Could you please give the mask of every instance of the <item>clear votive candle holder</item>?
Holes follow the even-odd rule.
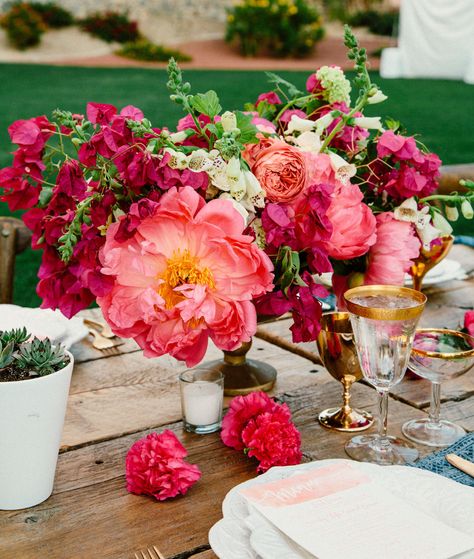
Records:
[[[220,372],[203,367],[188,370],[179,375],[183,423],[184,429],[189,432],[193,432],[199,434],[208,434],[219,430],[221,426],[223,401],[224,381],[224,375]]]

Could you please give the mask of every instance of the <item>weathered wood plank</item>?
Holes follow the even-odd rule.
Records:
[[[91,363],[79,364],[74,372],[62,442],[62,449],[80,446],[176,421],[181,418],[181,413],[177,378],[179,372],[185,368],[167,355],[154,360],[144,358],[141,352],[92,361]],[[322,368],[301,357],[296,356],[262,340],[255,340],[251,355],[275,366],[279,373],[273,394],[280,394],[295,387],[312,385],[314,381],[314,372],[322,371]],[[211,345],[205,359],[214,359],[222,355],[220,351]]]
[[[125,455],[132,440],[141,437],[144,432],[62,454],[59,459],[58,474],[54,495],[46,502],[28,510],[0,513],[0,558],[5,559],[64,559],[66,549],[68,558],[84,559],[96,556],[99,548],[101,559],[132,558],[135,551],[156,545],[167,558],[207,545],[208,530],[221,516],[220,506],[225,495],[232,487],[254,476],[256,463],[246,458],[244,454],[224,447],[216,434],[201,436],[181,432],[178,425],[172,425],[189,451],[189,462],[198,464],[204,476],[190,491],[186,497],[160,503],[148,498],[128,494],[125,488],[123,468]],[[285,392],[283,398],[290,405],[295,422],[302,433],[303,449],[306,457],[314,459],[344,457],[343,445],[350,435],[326,431],[314,420],[319,411],[339,399],[339,388],[334,381],[312,389],[294,388]],[[401,424],[406,420],[425,414],[399,402],[390,402],[390,433],[399,433]],[[374,391],[363,385],[357,385],[354,390],[354,397],[360,405],[375,408]]]

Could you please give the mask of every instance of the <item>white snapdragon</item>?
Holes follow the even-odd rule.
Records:
[[[394,209],[394,217],[399,221],[404,221],[411,222],[416,224],[419,220],[419,214],[421,213],[418,209],[418,205],[414,197],[405,200],[401,205]],[[424,209],[429,210],[426,206]],[[426,211],[423,212],[426,214]]]
[[[173,143],[178,144],[184,142],[188,136],[188,134],[184,131],[179,131],[181,132],[177,132],[170,134],[169,138]]]
[[[382,131],[384,130],[382,124],[381,117],[354,117],[354,124],[363,128],[368,129],[373,129]]]
[[[187,156],[183,153],[174,150],[170,148],[166,148],[164,151],[170,155],[170,158],[168,162],[168,166],[173,169],[183,170],[188,167]]]
[[[233,112],[229,111],[227,111],[222,114],[220,123],[221,122],[224,132],[231,132],[236,130],[237,128],[237,120],[236,116]]]
[[[265,192],[262,188],[259,181],[251,171],[244,171],[244,175],[246,187],[246,193],[245,200],[251,207],[252,212],[256,208],[265,208]]]
[[[296,115],[293,115],[287,127],[285,134],[290,135],[294,133],[294,132],[298,132],[302,133],[308,131],[312,131],[315,127],[315,121],[307,119],[304,119]]]
[[[456,206],[451,206],[447,205],[445,208],[446,215],[449,221],[450,221],[454,222],[458,220],[459,216],[459,212]]]
[[[474,211],[471,204],[468,199],[464,199],[461,205],[461,211],[465,219],[472,219],[474,216]]]
[[[329,156],[331,160],[333,166],[336,171],[336,179],[343,183],[347,183],[356,174],[357,170],[356,166],[354,164],[350,164],[343,158],[337,154],[333,152],[329,152]]]
[[[428,250],[433,240],[440,237],[443,233],[435,226],[431,222],[431,217],[429,213],[429,206],[425,206],[418,211],[418,204],[414,197],[411,197],[403,202],[401,205],[394,209],[394,218],[401,221],[409,222],[414,224],[418,235],[422,243],[424,249]]]
[[[384,101],[388,98],[380,89],[376,89],[372,94],[369,94],[368,100],[368,104],[376,104],[380,103]]]
[[[333,122],[334,118],[332,112],[327,113],[318,119],[314,122],[315,126],[316,133],[320,136],[327,127]]]
[[[303,151],[319,153],[321,148],[322,144],[320,137],[316,132],[310,131],[305,131],[296,137],[292,136],[287,137],[288,140]]]
[[[433,225],[441,234],[440,236],[444,236],[449,235],[453,232],[453,229],[445,217],[439,212],[435,212],[432,219]]]

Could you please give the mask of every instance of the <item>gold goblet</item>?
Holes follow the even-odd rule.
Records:
[[[425,274],[446,257],[454,241],[454,237],[450,235],[441,238],[441,244],[433,245],[429,250],[421,249],[418,257],[411,266],[410,273],[413,279],[413,288],[416,290],[421,291],[423,281]]]
[[[354,341],[349,313],[343,312],[331,312],[323,314],[321,322],[321,330],[317,339],[317,345],[322,362],[333,378],[342,383],[343,387],[343,405],[339,408],[330,408],[321,412],[318,417],[320,424],[329,429],[348,432],[362,431],[370,427],[374,421],[373,416],[367,411],[358,410],[350,408],[350,391],[352,384],[362,378],[362,374]]]

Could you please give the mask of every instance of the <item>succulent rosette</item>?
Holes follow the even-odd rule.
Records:
[[[24,220],[33,233],[32,247],[43,251],[37,290],[46,308],[58,308],[69,318],[96,300],[117,335],[133,337],[150,357],[168,353],[193,365],[203,357],[209,338],[220,348],[232,351],[255,334],[257,313],[274,316],[291,311],[293,341],[315,340],[320,329],[321,301],[328,294],[318,282],[318,274],[333,272],[333,288],[339,296],[347,287],[363,283],[400,283],[421,249],[426,249],[453,230],[443,214],[454,220],[460,212],[469,219],[473,215],[474,183],[465,180],[466,194],[439,195],[435,193],[441,161],[396,121],[364,116],[364,108],[387,99],[366,70],[366,54],[347,27],[344,40],[356,70],[352,84],[338,66],[322,66],[308,77],[305,92],[275,74],[268,74],[271,87],[243,110],[224,111],[215,90],[194,94],[173,59],[168,65],[170,98],[186,112],[173,131],[150,123],[140,109],[130,105],[120,109],[110,104],[88,103],[84,116],[57,109],[52,115],[16,121],[9,128],[10,139],[17,146],[10,166],[0,170],[0,196],[12,210],[25,209]],[[271,432],[273,421],[262,418],[251,433]],[[265,448],[259,450],[263,464]]]

